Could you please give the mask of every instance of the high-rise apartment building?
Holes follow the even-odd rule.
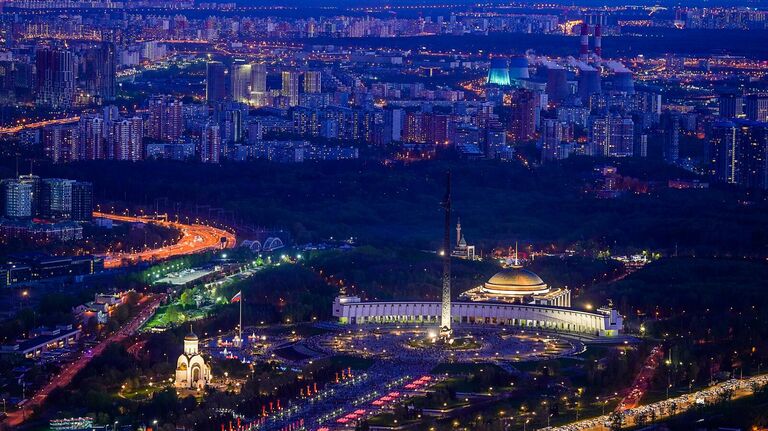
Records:
[[[418,143],[426,143],[426,134],[424,126],[424,114],[420,112],[408,112],[405,114],[402,138],[403,142]]]
[[[167,96],[158,95],[150,98],[148,108],[149,114],[147,122],[147,136],[154,139],[165,141],[175,141],[183,135],[184,128],[183,117],[183,104],[180,100]]]
[[[571,141],[573,133],[571,124],[552,118],[542,119],[541,130],[542,160],[546,161],[557,160],[559,157],[559,148],[562,142]]]
[[[80,130],[79,126],[64,125],[46,126],[42,131],[42,145],[45,156],[55,163],[65,163],[79,159],[80,143]]]
[[[267,105],[267,77],[268,75],[266,65],[263,63],[251,63],[251,93],[250,98],[252,104],[258,107]]]
[[[742,116],[743,112],[743,102],[744,100],[742,96],[738,94],[721,94],[718,99],[719,115],[723,118],[737,118]]]
[[[113,133],[111,134],[112,142],[110,143],[113,150],[113,158],[116,160],[137,161],[142,160],[143,156],[142,135],[143,137],[143,120],[139,117],[133,117],[124,119],[117,121],[113,124]]]
[[[229,109],[223,112],[223,119],[222,142],[228,144],[239,143],[243,140],[244,134],[244,124],[243,111],[236,109]]]
[[[768,189],[768,124],[746,120],[734,120],[715,123],[712,127],[710,138],[711,173],[722,181],[753,189]]]
[[[674,163],[678,161],[679,157],[679,153],[681,125],[681,118],[679,113],[675,112],[665,112],[661,118],[661,124],[663,135],[662,151],[664,160],[668,163]]]
[[[738,175],[737,138],[738,130],[735,123],[731,121],[719,121],[712,126],[709,138],[709,148],[711,173],[722,181],[731,184],[736,184],[738,181]]]
[[[86,93],[95,103],[99,104],[115,100],[117,91],[116,78],[117,57],[115,45],[110,42],[104,42],[96,46],[85,50],[81,64],[82,70],[81,69],[80,79],[84,85],[84,89]]]
[[[281,76],[282,80],[281,95],[287,98],[288,106],[297,106],[299,103],[299,73],[295,71],[283,71]]]
[[[42,180],[41,194],[40,198],[41,202],[41,215],[46,218],[67,219],[71,217],[72,205],[72,184],[76,181],[57,178],[47,178]]]
[[[251,70],[252,92],[258,92],[265,93],[267,90],[267,69],[266,64],[262,63],[251,63]]]
[[[72,191],[72,198],[70,218],[74,221],[88,221],[92,220],[93,208],[93,188],[92,184],[88,182],[77,181],[72,183],[71,187]]]
[[[539,108],[539,98],[533,91],[521,89],[512,93],[511,102],[511,117],[509,123],[509,130],[512,141],[516,143],[528,141],[536,138],[536,124]]]
[[[3,194],[5,206],[5,216],[11,218],[30,218],[33,214],[33,188],[32,184],[22,182],[16,179],[12,179],[3,181]]]
[[[293,124],[293,133],[298,135],[315,137],[320,136],[322,120],[323,118],[322,111],[318,109],[300,107],[293,110],[292,116]]]
[[[745,97],[745,110],[746,118],[750,120],[762,122],[768,122],[768,94],[750,94]]]
[[[28,184],[31,188],[31,212],[32,216],[39,216],[41,213],[41,196],[42,182],[40,177],[36,175],[31,174],[19,175],[18,181],[23,184]]]
[[[42,217],[50,219],[65,219],[77,221],[87,221],[92,219],[93,204],[92,187],[91,183],[57,178],[50,178],[42,179],[34,175],[22,175],[15,179],[2,180],[2,198],[5,210],[4,215],[9,218],[20,219],[28,219],[32,217]]]
[[[250,95],[252,87],[252,65],[236,59],[232,66],[231,79],[232,100],[243,103],[247,103],[250,99]]]
[[[209,122],[204,126],[201,139],[201,150],[200,152],[201,160],[206,163],[219,163],[222,143],[220,127],[216,122]]]
[[[76,82],[75,56],[71,51],[64,49],[56,49],[45,48],[37,50],[35,63],[36,69],[36,83],[35,87],[37,104],[57,108],[70,108],[74,101]]]
[[[80,159],[93,160],[103,159],[107,157],[107,152],[105,147],[106,131],[107,124],[102,116],[95,114],[86,114],[81,116],[78,124],[79,132],[79,147],[75,157],[71,158],[74,160]]]
[[[449,134],[450,116],[443,114],[428,114],[424,116],[423,126],[425,134],[426,142],[434,144],[438,144],[447,145],[451,140]]]
[[[605,115],[593,119],[590,129],[590,152],[593,156],[616,157],[625,157],[632,156],[634,149],[634,124],[632,119],[614,115]]]
[[[209,61],[206,66],[206,100],[209,102],[215,102],[224,101],[226,98],[226,70],[223,63],[216,61]]]
[[[304,92],[309,94],[318,93],[322,92],[322,71],[308,71],[304,73]]]

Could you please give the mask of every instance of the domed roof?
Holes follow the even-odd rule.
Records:
[[[184,340],[187,341],[198,341],[199,339],[197,335],[195,333],[190,331],[190,333],[185,336]]]
[[[490,278],[484,285],[483,290],[492,293],[518,295],[541,293],[547,292],[549,288],[540,277],[531,271],[522,268],[518,266],[511,266],[500,271]]]

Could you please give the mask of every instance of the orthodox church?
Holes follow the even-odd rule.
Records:
[[[211,367],[199,353],[199,340],[196,334],[193,333],[190,327],[190,333],[184,337],[184,351],[179,357],[177,361],[175,380],[175,387],[180,388],[196,389],[200,390],[210,383],[212,378]]]

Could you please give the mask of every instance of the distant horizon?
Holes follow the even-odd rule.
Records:
[[[562,1],[556,0],[548,3],[559,4],[565,7],[574,6],[586,7],[619,6],[623,4],[629,6],[636,5],[640,6],[659,5],[670,7],[739,7],[768,8],[768,0],[692,0],[688,1],[672,0],[634,0],[628,4],[617,0],[578,0]],[[243,5],[283,5],[291,7],[303,6],[312,8],[317,7],[332,7],[339,6],[343,7],[356,6],[362,7],[369,6],[426,4],[442,4],[440,0],[389,0],[383,1],[371,0],[253,0],[219,0],[215,3],[228,3],[232,2]],[[530,0],[517,0],[513,2],[499,1],[492,0],[481,5],[486,7],[490,4],[495,4],[500,6],[509,5],[518,5],[523,6],[540,4],[541,2]],[[452,4],[472,5],[478,2],[471,0],[454,0]]]
[[[600,431],[660,427],[672,431],[768,428],[768,157],[768,0],[0,0],[0,370],[0,430],[117,431],[324,431],[335,430],[506,431]]]

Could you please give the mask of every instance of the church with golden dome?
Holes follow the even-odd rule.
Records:
[[[177,360],[177,365],[175,375],[175,387],[179,388],[194,389],[198,390],[202,389],[211,382],[212,375],[210,366],[201,355],[199,351],[199,337],[190,329],[190,333],[184,337],[184,350]]]
[[[522,266],[517,258],[517,251],[514,260],[510,262],[500,271],[483,284],[467,291],[462,294],[461,298],[473,301],[486,301],[566,307],[571,307],[571,293],[569,289],[552,288],[541,279],[538,275]]]

